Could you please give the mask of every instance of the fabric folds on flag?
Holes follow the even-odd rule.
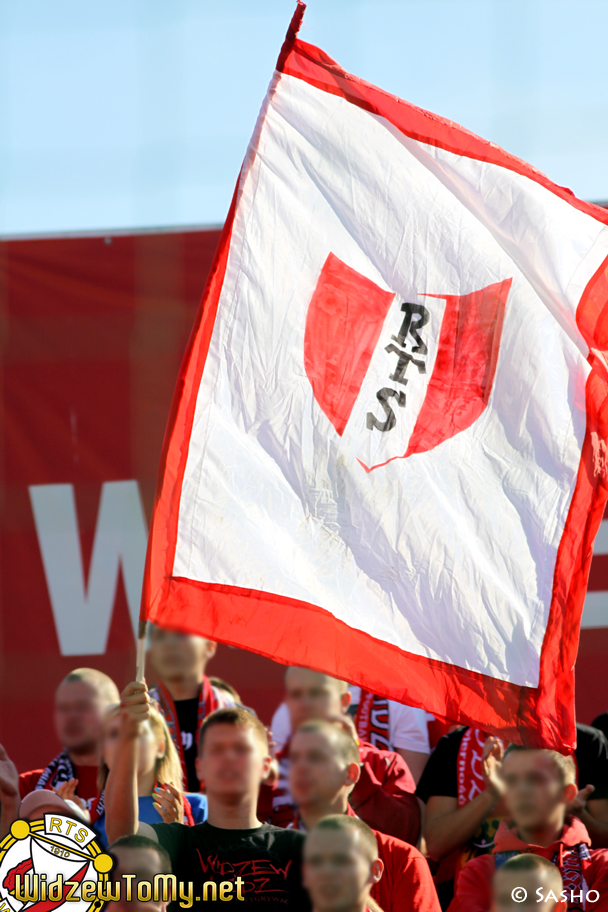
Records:
[[[167,431],[148,553],[141,617],[341,677],[370,691],[520,743],[570,750],[574,745],[574,662],[592,547],[606,502],[608,360],[608,213],[577,199],[535,169],[458,126],[396,98],[348,74],[320,50],[296,37],[304,9],[298,6],[249,147],[180,375]]]

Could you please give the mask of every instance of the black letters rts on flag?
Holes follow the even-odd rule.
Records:
[[[430,314],[427,308],[419,304],[404,302],[401,307],[404,317],[398,336],[390,336],[393,341],[384,350],[399,357],[393,373],[389,375],[389,379],[406,386],[408,382],[405,376],[408,365],[412,362],[417,368],[419,374],[426,373],[426,362],[422,359],[413,358],[413,354],[426,356],[428,352],[427,346],[420,336],[420,330],[429,322]],[[394,411],[389,404],[389,399],[396,397],[398,406],[403,408],[406,404],[405,393],[385,386],[377,392],[376,396],[386,415],[385,421],[378,420],[372,412],[367,413],[367,428],[371,430],[375,428],[382,432],[390,431],[396,424],[396,417]],[[408,354],[404,349],[408,335],[412,337],[416,344]]]

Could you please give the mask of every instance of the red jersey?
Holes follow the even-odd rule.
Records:
[[[436,891],[428,864],[423,855],[414,847],[401,840],[374,830],[378,846],[379,856],[383,863],[384,870],[380,881],[371,888],[371,896],[384,912],[441,912]],[[297,814],[294,820],[294,828],[304,829],[300,818]],[[358,816],[349,804],[347,811],[348,816]]]
[[[520,841],[515,828],[509,828],[506,821],[502,821],[496,833],[494,852],[471,859],[457,874],[454,899],[449,907],[449,912],[486,912],[492,905],[491,886],[493,875],[498,863],[515,854],[532,853],[546,857],[560,868],[567,893],[578,897],[581,891],[585,895],[590,891],[598,891],[599,897],[592,896],[587,905],[568,903],[567,909],[589,908],[599,912],[608,912],[608,849],[589,849],[590,839],[583,823],[577,818],[567,818],[560,839],[547,847],[534,846]]]
[[[378,844],[379,855],[384,865],[384,871],[379,882],[372,887],[371,895],[385,912],[440,912],[440,906],[431,873],[427,861],[417,848],[401,840],[374,830]]]
[[[361,764],[360,779],[350,795],[350,801],[358,816],[372,828],[412,844],[417,843],[420,833],[420,811],[417,799],[414,794],[415,783],[406,763],[400,755],[391,751],[380,750],[369,743],[363,741],[359,744]],[[296,811],[288,785],[289,758],[288,753],[289,741],[277,756],[279,764],[279,779],[274,787],[262,786],[258,806],[258,817],[277,826],[286,827],[293,823]]]

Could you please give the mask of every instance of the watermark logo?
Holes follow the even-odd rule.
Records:
[[[555,903],[561,899],[569,903],[584,903],[586,909],[588,903],[594,903],[599,901],[600,897],[600,893],[596,890],[581,891],[569,890],[562,890],[559,895],[552,891],[543,892],[543,888],[538,888],[535,892],[536,899],[534,901],[537,903],[545,903],[550,902]],[[518,903],[522,903],[526,901],[528,897],[528,893],[526,889],[522,887],[515,887],[511,892],[511,897],[514,902]]]
[[[103,852],[96,841],[96,833],[80,821],[58,814],[45,814],[43,819],[31,822],[16,819],[11,826],[10,834],[0,843],[0,912],[20,912],[27,907],[27,912],[54,912],[64,906],[72,912],[100,912],[108,899],[108,881],[113,862],[111,857]]]

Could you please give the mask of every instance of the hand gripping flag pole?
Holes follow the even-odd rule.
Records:
[[[575,745],[574,666],[594,540],[608,495],[608,212],[578,199],[534,168],[452,122],[422,110],[354,76],[298,35],[304,9],[298,4],[249,145],[179,376],[165,437],[145,570],[141,618],[323,672],[375,693],[520,744],[571,751]],[[138,676],[143,674],[143,633],[140,629]]]
[[[138,626],[138,633],[136,657],[136,671],[135,680],[138,682],[143,682],[145,675],[145,655],[147,624],[147,620],[140,620]]]

